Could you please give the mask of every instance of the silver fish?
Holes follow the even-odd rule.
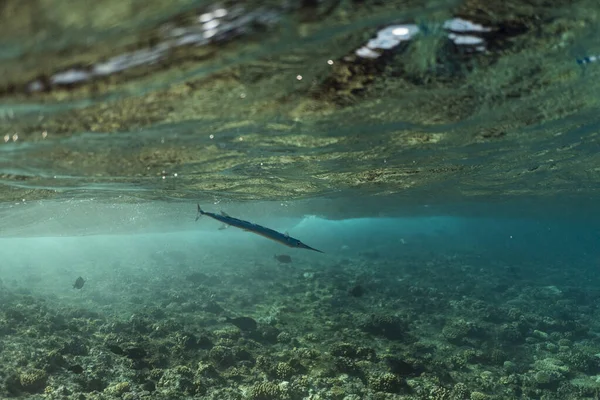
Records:
[[[225,213],[217,214],[203,211],[198,203],[197,210],[198,212],[196,218],[196,222],[201,216],[205,215],[214,219],[226,225],[231,226],[260,235],[289,247],[305,249],[323,253],[322,251],[313,248],[290,236],[262,226],[257,224],[231,217]]]

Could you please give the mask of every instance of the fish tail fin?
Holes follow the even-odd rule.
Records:
[[[197,215],[195,219],[196,222],[204,213],[201,208],[199,204],[197,204]]]

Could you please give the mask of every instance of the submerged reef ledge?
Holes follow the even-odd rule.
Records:
[[[600,388],[600,343],[592,310],[599,300],[599,292],[577,288],[564,272],[566,265],[521,264],[517,267],[501,261],[484,261],[479,254],[465,253],[421,259],[392,259],[373,251],[354,257],[316,261],[295,256],[293,266],[272,260],[245,258],[243,262],[228,254],[221,254],[220,260],[205,258],[200,269],[194,255],[174,251],[135,256],[135,260],[110,263],[80,290],[67,287],[49,289],[45,279],[4,279],[0,287],[0,396],[4,399],[147,399],[264,400],[341,399],[406,400],[595,399]],[[564,284],[559,287],[548,284],[559,279]]]

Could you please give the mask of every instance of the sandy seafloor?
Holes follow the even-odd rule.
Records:
[[[473,225],[430,220],[408,222],[388,221],[385,228],[377,229],[378,220],[324,230],[311,225],[290,232],[317,248],[322,244],[325,254],[289,249],[240,231],[211,229],[148,235],[2,239],[0,302],[0,398],[5,399],[346,399],[595,399],[600,397],[600,330],[597,307],[600,298],[598,260],[593,251],[593,235],[561,233],[557,226],[534,221],[521,230],[519,221],[500,230],[492,221],[480,221]],[[234,326],[225,317],[251,317],[258,323],[256,329]],[[424,227],[429,232],[392,234],[390,226]],[[81,291],[72,287],[79,275],[87,281]],[[274,254],[289,254],[293,262],[279,263]],[[339,237],[324,241],[325,230]]]

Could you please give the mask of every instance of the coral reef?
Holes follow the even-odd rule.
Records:
[[[460,257],[428,259],[426,268],[418,259],[399,262],[391,257],[345,259],[342,269],[336,261],[308,262],[298,255],[293,273],[277,263],[241,265],[228,257],[203,266],[197,280],[189,280],[185,274],[146,281],[137,269],[118,266],[121,276],[129,276],[122,285],[101,287],[91,280],[76,298],[35,295],[5,286],[1,294],[4,306],[0,312],[0,379],[0,397],[8,399],[32,398],[61,399],[179,399],[194,398],[228,400],[375,399],[423,400],[428,399],[458,400],[519,398],[526,399],[592,399],[600,388],[595,378],[600,372],[600,344],[589,305],[598,300],[593,294],[549,288],[553,278],[539,272],[540,283],[524,287],[517,281],[511,286],[501,265],[483,270],[465,268],[469,254]],[[175,254],[143,261],[167,275],[169,259],[179,260],[178,268],[186,268],[187,256]],[[250,331],[228,323],[233,315],[255,320]],[[368,291],[361,297],[352,296],[347,290],[359,277]],[[108,295],[126,300],[110,306],[111,313],[102,312]],[[77,303],[85,297],[87,307]]]

